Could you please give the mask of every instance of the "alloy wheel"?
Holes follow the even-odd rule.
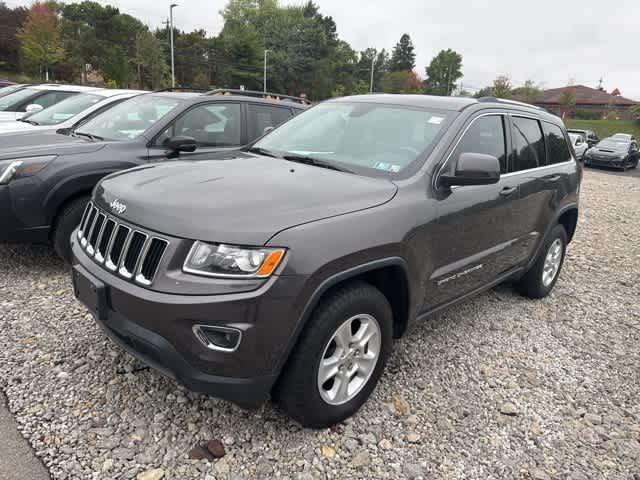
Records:
[[[381,330],[378,322],[373,316],[366,314],[361,314],[351,317],[339,326],[325,347],[318,369],[317,382],[320,395],[325,402],[332,405],[340,405],[348,402],[354,398],[367,383],[377,365],[381,350]]]

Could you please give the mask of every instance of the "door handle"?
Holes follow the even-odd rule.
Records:
[[[561,176],[560,175],[556,175],[547,179],[548,182],[556,182],[560,180],[561,178]]]
[[[517,187],[505,187],[500,191],[500,195],[505,197],[508,196],[512,195],[517,189]]]

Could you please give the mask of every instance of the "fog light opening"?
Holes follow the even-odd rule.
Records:
[[[237,349],[241,341],[241,331],[236,329],[224,327],[218,327],[199,325],[193,325],[193,333],[204,346],[209,349],[227,352],[233,352]]]

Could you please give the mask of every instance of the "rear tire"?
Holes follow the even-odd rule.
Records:
[[[546,297],[551,291],[555,285],[560,274],[563,264],[566,252],[567,238],[567,233],[562,225],[557,224],[551,231],[540,250],[539,255],[531,269],[522,277],[516,285],[516,287],[520,294],[527,297],[536,299]],[[553,255],[555,251],[558,255]]]
[[[85,208],[90,198],[89,196],[81,196],[65,204],[56,218],[51,236],[51,240],[55,251],[67,264],[71,264],[72,258],[70,240],[71,235],[80,223]]]
[[[355,282],[338,287],[323,298],[315,309],[290,357],[273,393],[273,398],[288,415],[305,427],[312,428],[325,428],[340,422],[356,413],[369,397],[378,382],[392,348],[393,313],[387,299],[379,290],[364,282]]]

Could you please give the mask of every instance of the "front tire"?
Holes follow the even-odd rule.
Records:
[[[354,282],[337,288],[324,297],[313,312],[273,392],[274,399],[288,415],[305,427],[314,428],[325,428],[338,423],[351,416],[365,403],[379,381],[392,347],[393,314],[387,299],[378,289],[364,282]]]
[[[90,198],[89,196],[81,196],[67,203],[61,210],[56,218],[51,236],[51,240],[55,251],[67,264],[71,264],[72,258],[70,240],[71,235],[79,224],[85,208]]]
[[[531,269],[524,275],[516,285],[517,290],[524,296],[535,299],[546,297],[551,291],[555,285],[560,274],[566,253],[567,237],[567,233],[562,225],[557,224],[551,231],[540,251],[539,255]]]

